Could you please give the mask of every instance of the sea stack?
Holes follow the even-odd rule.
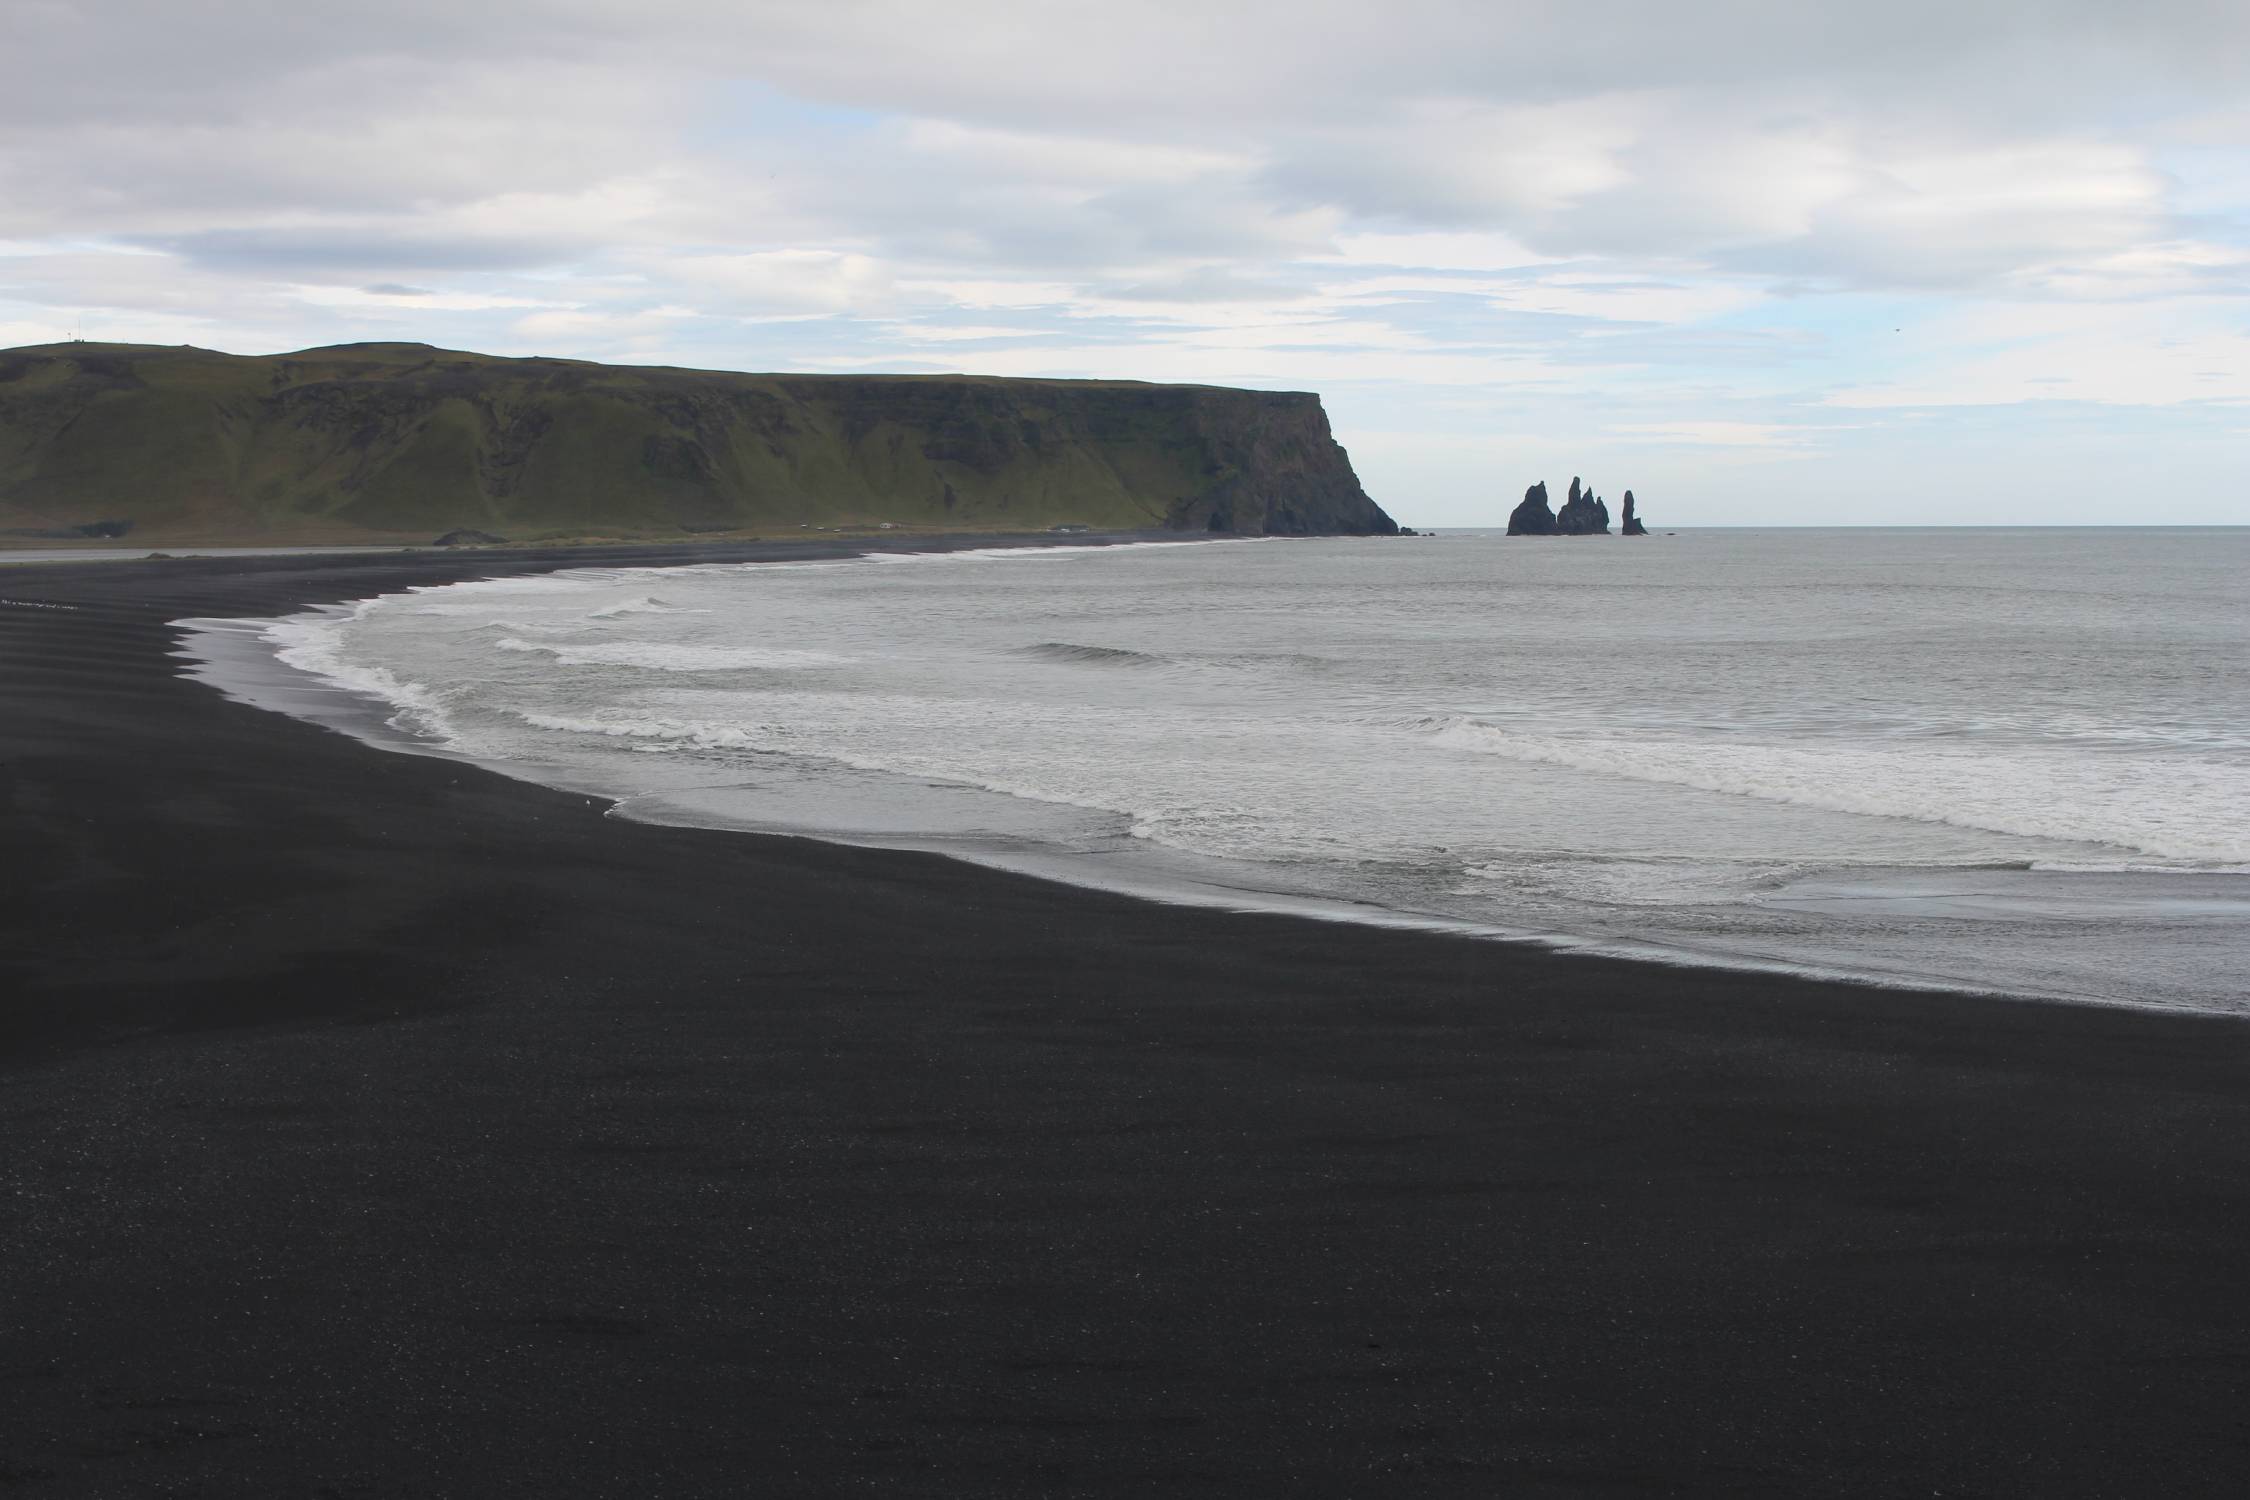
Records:
[[[1552,535],[1556,533],[1556,518],[1550,507],[1546,488],[1542,480],[1528,488],[1522,501],[1509,516],[1507,535]]]
[[[1566,502],[1555,518],[1555,533],[1563,535],[1608,534],[1610,520],[1606,505],[1595,496],[1589,487],[1582,489],[1580,480],[1574,476]]]
[[[1580,477],[1573,476],[1564,504],[1557,510],[1550,510],[1546,487],[1543,481],[1528,488],[1522,501],[1509,515],[1507,535],[1610,535],[1611,517],[1606,503]],[[1624,500],[1624,535],[1648,535],[1636,514],[1633,494],[1627,490]]]

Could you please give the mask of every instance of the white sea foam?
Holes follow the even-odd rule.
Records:
[[[2178,874],[2188,870],[2202,874],[2233,876],[2250,875],[2250,863],[2238,864],[2174,860],[2158,861],[2129,859],[2118,861],[2091,860],[2043,859],[2028,862],[2023,868],[2039,873],[2100,875],[2109,874]]]
[[[463,602],[429,602],[417,601],[402,608],[400,613],[440,618],[490,618],[502,601],[481,594]],[[566,623],[576,618],[578,612],[573,606],[556,609],[549,624]],[[518,591],[518,596],[512,602],[519,606],[538,601],[527,596],[530,591]],[[519,610],[518,618],[529,617]]]
[[[381,600],[367,600],[342,613],[323,612],[272,621],[262,633],[262,639],[274,648],[277,659],[296,669],[326,679],[348,692],[387,704],[394,710],[388,721],[402,731],[445,742],[455,736],[440,694],[420,681],[407,679],[384,665],[357,661],[347,653],[348,628],[381,606]]]
[[[1011,860],[978,838],[1002,828],[1016,849],[1053,834],[1040,870],[1134,871],[1135,889],[1192,866],[1197,881],[1479,927],[1571,932],[1595,947],[1655,941],[1749,962],[1801,963],[2045,992],[2231,1006],[2250,941],[2227,948],[2240,899],[2193,885],[2250,872],[2249,610],[2214,607],[2245,558],[2153,537],[2101,538],[2051,587],[1994,593],[1987,580],[2025,562],[1975,556],[2007,539],[1923,544],[1776,535],[1644,548],[1366,542],[1062,548],[568,573],[448,586],[287,622],[271,639],[289,662],[390,707],[398,726],[475,754],[627,798],[693,788],[684,806],[725,826],[912,828],[926,842],[956,816],[972,858]],[[2133,624],[2132,654],[2110,660],[2120,620]],[[1884,870],[1960,872],[1886,884]]]
[[[2250,861],[2250,767],[2172,754],[2110,759],[2078,753],[1997,747],[1798,745],[1708,741],[1690,744],[1638,738],[1566,739],[1519,732],[1460,718],[1430,732],[1438,744],[1529,763],[1561,765],[1622,777],[1868,816],[1899,818],[2042,839],[2110,845],[2177,862],[2229,865]]]
[[[558,616],[533,618],[511,617],[498,617],[479,621],[479,629],[549,635],[583,635],[600,629],[598,624],[582,619]]]
[[[445,612],[448,602],[468,595],[479,599],[515,595],[557,596],[568,593],[580,593],[613,584],[625,576],[620,569],[569,569],[555,573],[487,578],[459,584],[410,585],[403,596],[416,600],[419,609],[431,612]]]
[[[695,673],[750,670],[797,671],[848,663],[852,658],[828,652],[760,647],[726,647],[635,641],[561,645],[506,637],[494,643],[497,649],[511,652],[546,655],[569,667],[627,667],[660,672]]]
[[[697,610],[686,610],[651,596],[640,596],[590,611],[588,617],[597,621],[637,614],[701,613]]]

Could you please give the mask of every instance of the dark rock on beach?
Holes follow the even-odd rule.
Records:
[[[431,545],[439,547],[449,547],[471,545],[505,545],[506,538],[487,532],[466,528],[451,531],[435,539]]]

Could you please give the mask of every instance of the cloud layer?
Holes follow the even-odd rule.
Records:
[[[19,0],[0,14],[0,344],[88,335],[253,350],[391,336],[508,352],[732,366],[1108,375],[1322,389],[1374,492],[1408,521],[1485,521],[1531,478],[1597,470],[1685,523],[1774,519],[1813,495],[1860,521],[2113,519],[2119,490],[2145,491],[2152,519],[2235,521],[2250,374],[2250,8],[2213,3],[1704,4],[903,4],[539,3],[348,8]]]

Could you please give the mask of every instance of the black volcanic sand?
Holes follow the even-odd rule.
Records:
[[[170,618],[252,613],[490,572],[664,554],[198,560],[0,569],[0,1046],[0,1488],[36,1495],[1364,1494],[2237,1495],[2250,1477],[2250,1028],[2230,1021],[1902,992],[1567,957],[1497,943],[1143,904],[914,856],[606,820],[598,804],[257,712],[175,675]]]

